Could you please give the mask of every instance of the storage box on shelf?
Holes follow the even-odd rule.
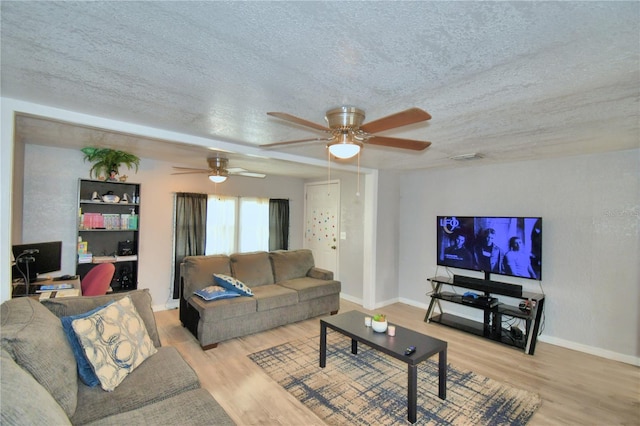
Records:
[[[544,294],[522,291],[518,285],[511,288],[508,284],[487,282],[481,280],[460,282],[448,277],[434,277],[427,280],[432,284],[431,300],[424,321],[436,323],[463,330],[467,332],[522,349],[530,356],[534,353],[541,322],[545,298]],[[457,304],[483,310],[483,322],[476,321],[446,312],[442,308],[441,301]],[[453,289],[458,288],[480,291],[484,294],[477,298],[466,298],[462,293],[442,291],[445,284]],[[515,325],[510,328],[503,327],[503,321],[506,317],[516,321],[521,320],[525,323],[523,331]],[[441,313],[434,315],[434,310],[436,306]]]
[[[116,270],[111,286],[114,291],[127,291],[137,288],[139,231],[140,197],[141,185],[136,183],[79,179],[77,235],[78,239],[78,255],[76,273],[82,278],[98,263],[110,262],[115,264]]]

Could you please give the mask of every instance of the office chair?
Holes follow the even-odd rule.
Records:
[[[115,266],[111,263],[103,263],[96,266],[90,270],[81,282],[82,296],[92,296],[105,295],[110,286],[113,277],[115,272]]]

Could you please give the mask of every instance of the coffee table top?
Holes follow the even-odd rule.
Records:
[[[446,349],[447,342],[420,333],[394,324],[389,321],[389,325],[396,325],[396,335],[392,337],[384,333],[375,332],[371,327],[365,326],[364,318],[371,315],[356,311],[350,311],[321,319],[321,323],[332,329],[357,341],[367,345],[411,365],[415,365]],[[416,350],[411,356],[403,355],[408,346],[415,346]]]

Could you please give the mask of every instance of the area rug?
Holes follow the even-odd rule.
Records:
[[[409,424],[407,417],[407,365],[362,344],[358,344],[358,355],[351,355],[351,340],[339,333],[329,332],[327,338],[327,361],[325,369],[319,368],[319,337],[297,340],[251,354],[249,358],[259,366],[273,379],[329,425],[386,425]],[[527,423],[541,403],[539,395],[504,384],[468,371],[463,371],[448,365],[447,397],[445,401],[438,398],[437,356],[418,365],[418,380],[417,425],[523,425]]]

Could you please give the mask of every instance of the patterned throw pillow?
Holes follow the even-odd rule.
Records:
[[[253,296],[252,290],[246,285],[242,282],[232,277],[222,274],[213,274],[215,284],[223,287],[228,290],[238,293],[245,296]]]
[[[157,352],[149,336],[143,321],[137,312],[130,297],[130,295],[111,304],[89,316],[72,321],[72,326],[83,347],[86,356],[100,382],[102,388],[106,391],[112,391],[125,379],[128,374],[141,364],[144,360]]]
[[[209,301],[229,298],[238,297],[242,296],[238,293],[233,291],[227,290],[223,287],[219,286],[209,286],[205,288],[195,291],[194,294],[199,295],[203,300]]]
[[[72,348],[74,356],[76,360],[79,375],[83,383],[91,387],[97,386],[100,382],[84,352],[82,345],[74,330],[73,331],[72,322],[77,319],[84,318],[92,315],[103,308],[114,302],[110,302],[107,304],[96,308],[85,313],[71,316],[66,316],[61,318],[61,322],[66,336]]]

